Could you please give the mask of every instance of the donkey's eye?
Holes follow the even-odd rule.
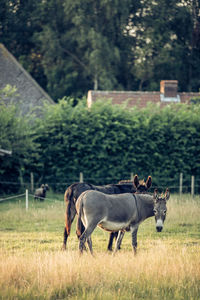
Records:
[[[153,209],[154,214],[158,213],[157,212],[157,210],[155,209]]]
[[[163,210],[163,214],[166,214],[166,210]]]

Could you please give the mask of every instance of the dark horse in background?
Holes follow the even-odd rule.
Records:
[[[62,249],[65,250],[68,236],[70,235],[71,225],[77,213],[76,208],[76,202],[79,196],[84,192],[88,190],[94,190],[99,191],[105,194],[111,194],[109,195],[115,194],[132,193],[146,193],[151,186],[152,182],[151,176],[148,176],[147,181],[141,180],[135,174],[133,181],[129,182],[122,181],[117,184],[110,184],[102,186],[98,186],[87,183],[75,183],[69,186],[66,191],[64,196],[64,200],[66,204],[65,225],[63,246]],[[118,232],[112,232],[109,239],[108,250],[112,251],[113,238],[117,238]],[[85,229],[83,223],[81,231],[83,233]]]
[[[42,184],[40,188],[36,189],[34,196],[34,200],[38,200],[43,201],[45,200],[47,190],[49,190],[49,188],[48,184]]]

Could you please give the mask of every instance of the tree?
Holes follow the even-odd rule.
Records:
[[[160,79],[178,79],[180,91],[198,91],[200,83],[200,71],[198,67],[200,63],[200,19],[199,15],[200,5],[198,0],[161,0],[157,1],[105,0],[101,1],[93,0],[58,0],[40,1],[32,0],[2,0],[0,15],[0,40],[16,57],[46,91],[56,100],[65,96],[76,98],[82,98],[90,89],[113,90],[159,90]]]
[[[135,54],[135,63],[133,68],[133,72],[140,81],[139,86],[140,90],[159,90],[159,83],[161,79],[178,79],[179,83],[179,87],[181,91],[198,91],[199,81],[199,69],[195,67],[200,63],[199,28],[199,18],[198,14],[199,8],[199,1],[173,1],[163,0],[154,2],[146,0],[141,7],[140,12],[140,17],[135,25],[135,32],[137,43],[137,50]]]
[[[42,59],[40,50],[35,43],[33,37],[34,33],[40,31],[42,26],[41,16],[38,12],[38,8],[40,1],[28,0],[8,0],[1,0],[0,21],[0,42],[4,44],[8,49],[19,61],[24,67],[35,79],[46,90],[46,79],[41,62]]]
[[[136,10],[136,5],[133,6],[132,1],[127,0],[122,3],[118,0],[111,2],[107,0],[103,1],[93,1],[89,0],[82,2],[79,0],[69,0],[65,1],[50,1],[41,3],[41,9],[47,13],[46,23],[42,31],[35,35],[42,53],[44,70],[48,80],[48,90],[54,99],[67,95],[75,97],[79,97],[86,93],[90,89],[103,89],[107,90],[116,89],[126,89],[129,85],[130,78],[128,77],[130,61],[126,58],[131,58],[134,38],[129,35],[129,30],[128,26],[130,14],[133,14]]]

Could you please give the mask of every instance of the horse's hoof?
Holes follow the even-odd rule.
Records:
[[[83,246],[83,250],[87,252],[87,249],[85,245]]]

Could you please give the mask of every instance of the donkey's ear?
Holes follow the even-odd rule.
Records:
[[[136,174],[134,177],[133,183],[136,189],[138,187],[139,183],[138,175]]]
[[[146,183],[146,187],[149,189],[150,188],[152,183],[152,179],[151,176],[148,176]]]
[[[153,196],[153,200],[156,202],[158,199],[158,190],[156,189],[155,188]]]
[[[170,193],[168,188],[167,187],[165,194],[165,199],[166,201],[169,200],[170,196]]]

